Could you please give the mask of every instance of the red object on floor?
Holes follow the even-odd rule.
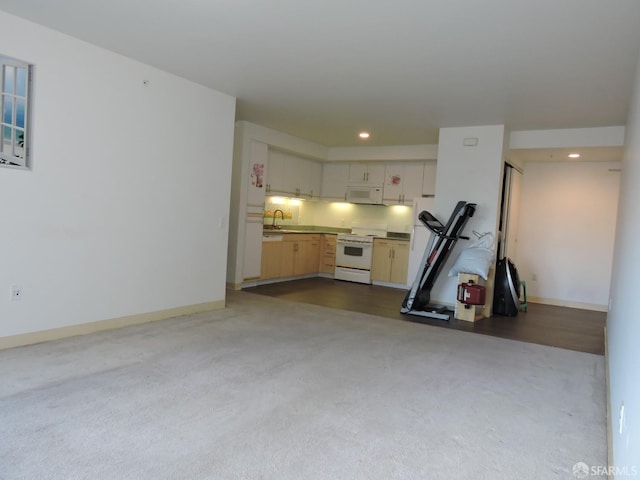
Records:
[[[476,283],[462,283],[458,285],[458,289],[457,300],[462,303],[470,305],[485,305],[486,290],[484,286],[475,284]]]

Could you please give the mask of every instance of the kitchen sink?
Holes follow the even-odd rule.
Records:
[[[283,241],[283,237],[282,233],[271,232],[267,233],[265,231],[262,238],[264,243],[265,242],[270,242]]]

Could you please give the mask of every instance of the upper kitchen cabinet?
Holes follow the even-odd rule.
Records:
[[[422,184],[422,196],[431,196],[435,195],[436,177],[436,168],[437,164],[436,161],[427,161],[424,165],[424,172]]]
[[[249,176],[250,180],[247,191],[247,204],[250,206],[264,206],[265,199],[268,153],[268,147],[266,144],[254,141],[250,141],[249,164]]]
[[[320,199],[320,197],[322,190],[322,182],[323,164],[319,162],[314,161],[310,161],[310,171],[311,173],[309,178],[310,186],[309,193],[310,191],[310,198],[316,200]]]
[[[411,205],[414,198],[423,196],[423,186],[424,164],[420,162],[405,163],[399,162],[391,162],[385,164],[385,174],[383,192],[383,202],[386,204],[404,204]]]
[[[322,167],[321,163],[276,150],[271,149],[269,152],[269,175],[267,178],[267,193],[271,195],[280,195],[290,197],[319,198],[321,187],[321,179]]]
[[[354,162],[350,164],[349,175],[349,185],[356,185],[360,186],[364,185],[371,186],[383,186],[385,173],[385,165],[381,163]]]
[[[322,181],[321,196],[322,200],[331,201],[346,201],[348,181],[349,177],[349,164],[341,162],[327,162],[323,164],[322,173]]]

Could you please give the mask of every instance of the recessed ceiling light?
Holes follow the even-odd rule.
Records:
[[[578,153],[572,153],[567,156],[570,158],[579,158],[580,156],[580,154]]]
[[[361,132],[360,134],[359,132],[359,137],[363,139],[366,139],[370,137],[370,134],[367,132]]]

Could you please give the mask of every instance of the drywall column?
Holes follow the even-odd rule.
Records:
[[[504,143],[506,138],[504,125],[451,128],[444,128],[440,130],[438,151],[435,204],[436,216],[445,224],[457,202],[463,200],[477,204],[477,211],[467,224],[464,233],[468,236],[472,236],[472,231],[485,232],[489,231],[496,235],[498,225],[502,180]],[[454,305],[456,296],[456,277],[448,277],[448,272],[459,252],[465,245],[466,241],[461,240],[457,244],[437,280],[431,295],[432,303]]]
[[[623,158],[620,194],[611,286],[609,314],[607,320],[607,331],[611,426],[610,437],[613,449],[613,463],[616,468],[615,478],[640,476],[640,386],[637,369],[640,364],[640,323],[638,319],[640,308],[640,298],[637,287],[640,264],[640,250],[637,245],[640,234],[640,187],[640,103],[640,64],[635,83],[635,90],[626,130],[625,153]]]

